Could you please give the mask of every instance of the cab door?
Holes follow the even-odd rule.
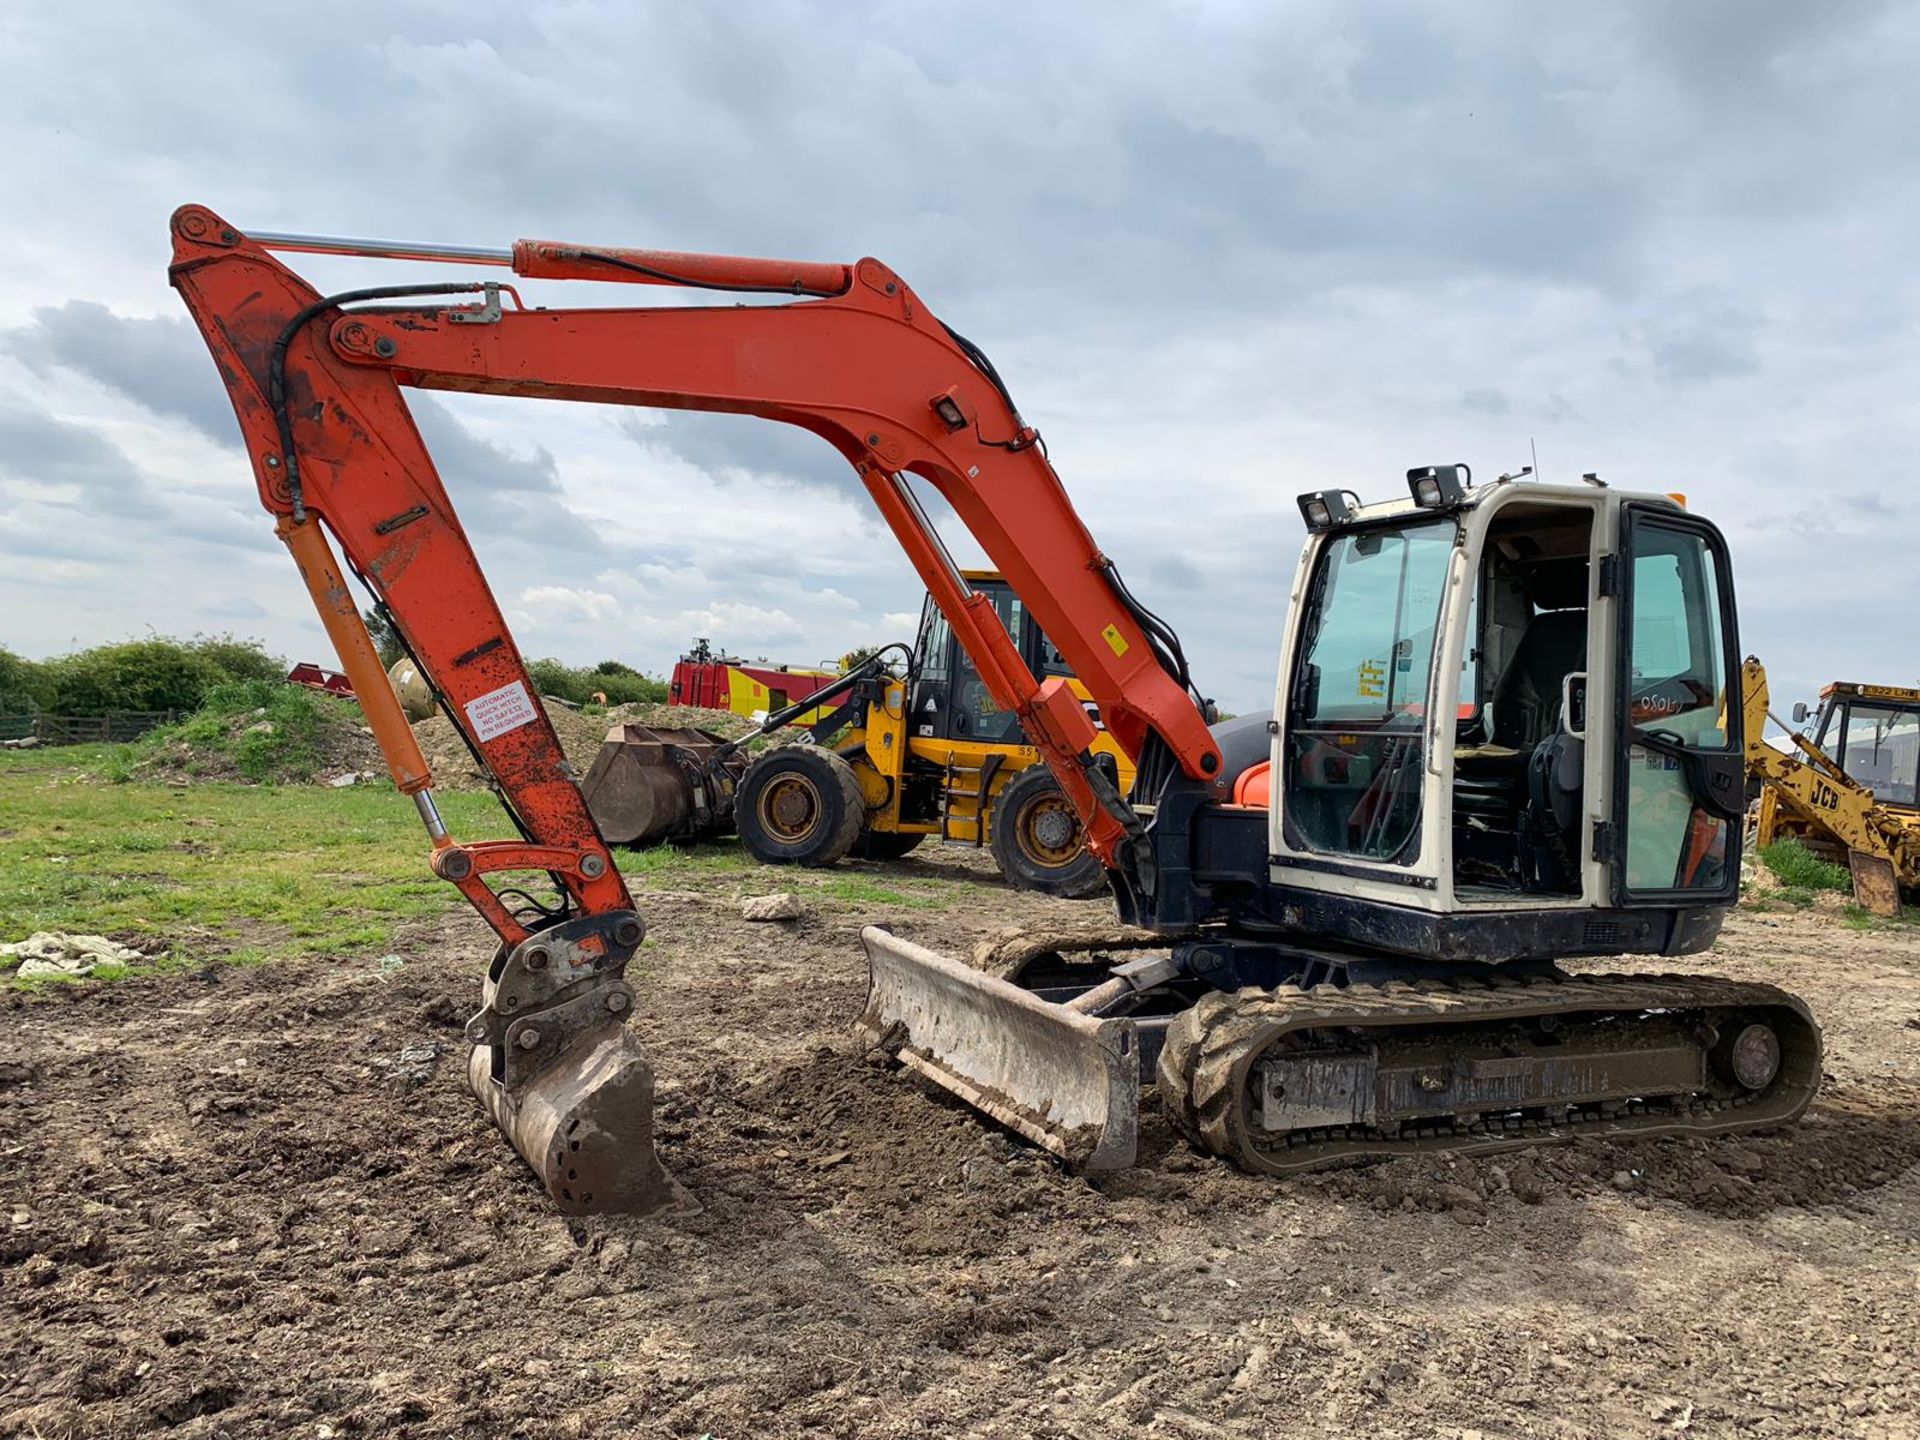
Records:
[[[1711,524],[1657,505],[1625,506],[1618,576],[1621,593],[1616,639],[1614,824],[1607,849],[1616,904],[1729,904],[1737,897],[1745,798],[1743,707],[1740,702],[1737,631],[1730,569],[1724,540]]]

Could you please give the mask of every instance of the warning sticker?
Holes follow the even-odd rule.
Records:
[[[1101,633],[1116,657],[1124,656],[1130,647],[1128,643],[1115,625],[1110,624],[1103,629]]]
[[[478,741],[484,743],[536,720],[537,712],[523,683],[515,681],[468,701],[464,708]]]

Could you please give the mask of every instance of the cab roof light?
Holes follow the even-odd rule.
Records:
[[[1471,471],[1468,465],[1461,464],[1418,467],[1407,472],[1407,480],[1414,503],[1422,508],[1445,509],[1460,503],[1471,484]]]
[[[1302,494],[1296,497],[1308,530],[1314,532],[1332,529],[1350,522],[1358,505],[1358,497],[1352,492],[1335,489]]]

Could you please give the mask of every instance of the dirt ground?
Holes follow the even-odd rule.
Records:
[[[956,951],[1002,924],[1103,918],[1104,906],[1014,896],[949,852],[898,870],[949,875],[960,899],[946,910],[816,899],[795,926],[742,923],[734,895],[777,887],[762,873],[645,897],[653,929],[638,1018],[662,1079],[662,1153],[705,1208],[685,1219],[561,1219],[464,1091],[458,1029],[491,946],[477,921],[415,933],[395,960],[303,961],[0,998],[0,1436],[1113,1436],[1909,1436],[1920,1430],[1920,930],[1849,931],[1823,913],[1741,914],[1702,968],[1787,984],[1807,997],[1826,1028],[1829,1080],[1808,1119],[1793,1133],[1736,1142],[1592,1143],[1474,1162],[1405,1162],[1281,1183],[1252,1180],[1187,1152],[1150,1113],[1140,1169],[1095,1181],[1076,1178],[923,1084],[864,1062],[846,1031],[864,992],[857,926],[885,919],[907,936]]]

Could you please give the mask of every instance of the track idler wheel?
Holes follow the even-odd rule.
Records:
[[[1174,1127],[1191,1143],[1254,1173],[1284,1173],[1286,1166],[1270,1164],[1251,1133],[1246,1097],[1252,1065],[1287,1027],[1284,1007],[1274,1001],[1270,992],[1250,988],[1232,994],[1210,993],[1174,1020],[1163,1046],[1155,1083]]]
[[[497,955],[483,990],[483,1009],[468,1022],[470,1088],[564,1213],[646,1213],[697,1208],[688,1194],[661,1165],[653,1145],[653,1073],[638,1035],[626,1027],[634,997],[622,974],[644,931],[637,914],[627,912],[568,920],[542,930]]]

